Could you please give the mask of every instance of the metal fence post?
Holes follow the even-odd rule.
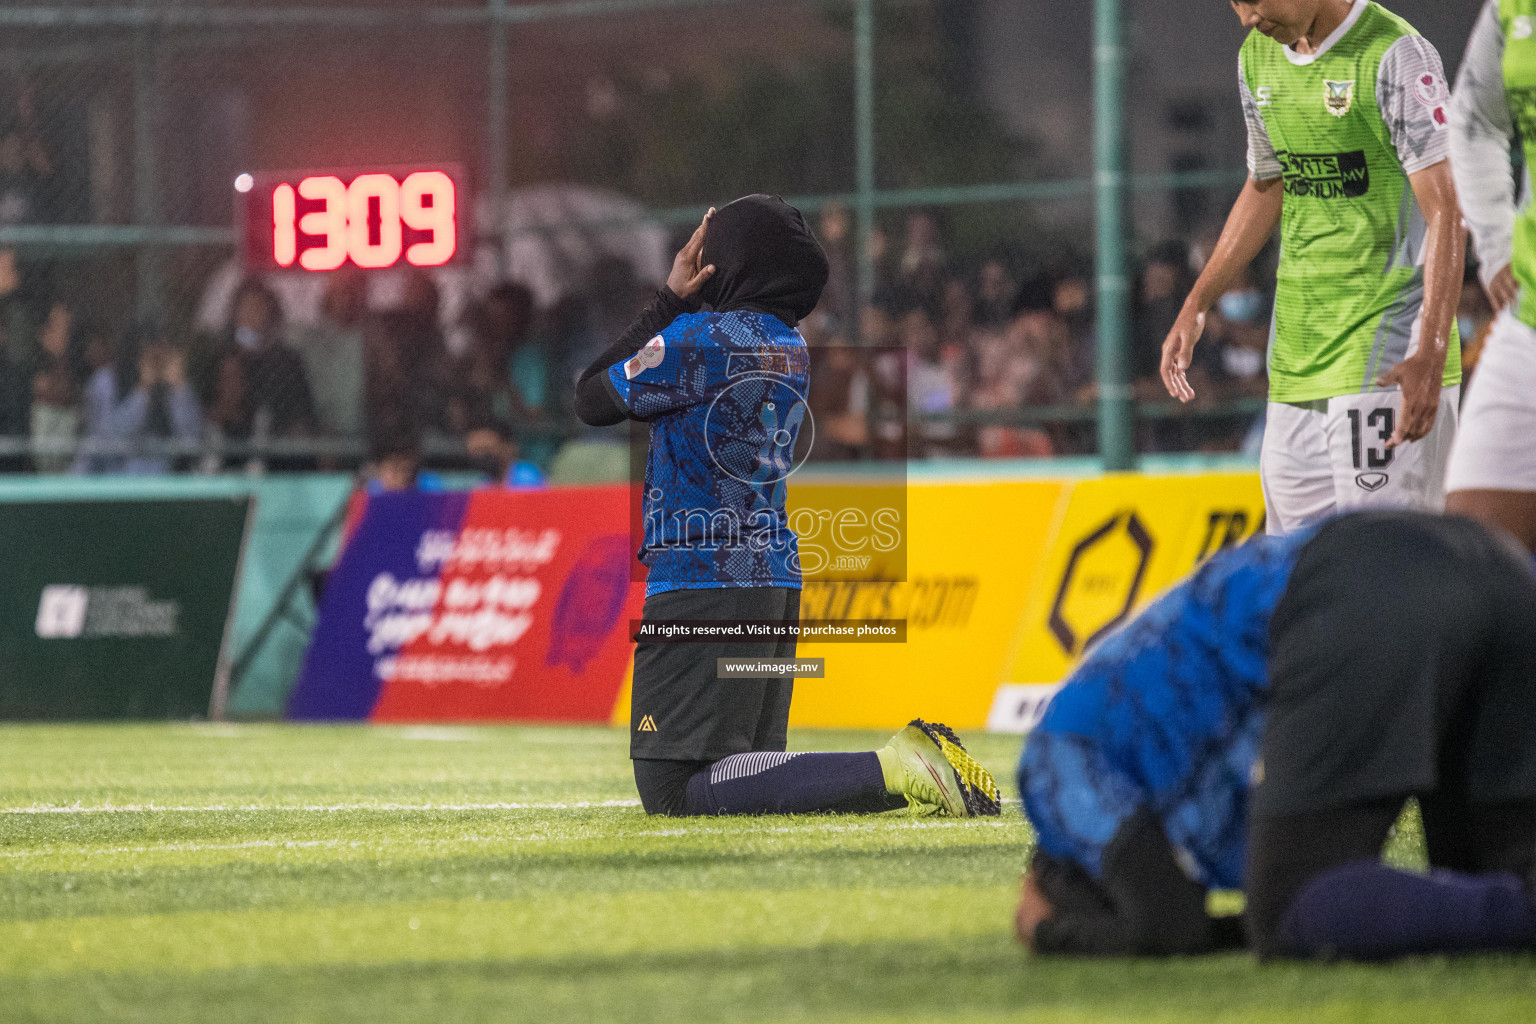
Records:
[[[1095,184],[1097,211],[1097,256],[1099,447],[1103,466],[1106,472],[1127,471],[1135,468],[1134,426],[1135,412],[1130,378],[1129,283],[1125,237],[1126,171],[1125,122],[1125,50],[1120,0],[1095,0]]]
[[[508,86],[509,69],[508,26],[505,18],[506,0],[488,0],[488,17],[487,120],[485,183],[487,206],[493,219],[490,224],[484,225],[494,243],[496,273],[499,280],[505,271],[505,245],[502,237],[503,217],[500,200],[508,188],[509,169]]]
[[[133,93],[132,110],[134,189],[134,221],[151,235],[139,249],[136,270],[136,308],[139,319],[158,318],[163,312],[164,255],[159,238],[152,237],[163,224],[158,148],[161,113],[158,42],[154,30],[146,27],[136,35],[133,56]]]
[[[854,332],[860,343],[864,343],[862,313],[871,301],[875,287],[875,271],[872,252],[875,201],[873,0],[856,0],[854,45],[855,53],[855,131],[856,145],[855,250],[857,266],[856,299]]]
[[[508,101],[509,54],[505,13],[507,0],[489,0],[489,43],[486,160],[486,186],[491,196],[498,196],[506,190],[509,172]]]

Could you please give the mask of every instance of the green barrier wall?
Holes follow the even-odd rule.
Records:
[[[184,498],[248,495],[256,497],[255,517],[242,569],[230,657],[241,652],[272,609],[280,593],[323,528],[351,491],[353,479],[346,474],[309,474],[256,477],[164,477],[156,478],[47,476],[0,479],[0,501],[41,500],[104,500],[134,498]],[[230,697],[229,714],[236,717],[274,717],[282,713],[287,690],[297,675],[308,638],[296,625],[280,622]]]

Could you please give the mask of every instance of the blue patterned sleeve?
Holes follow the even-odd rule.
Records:
[[[1096,879],[1101,877],[1103,852],[1122,824],[1147,802],[1147,795],[1135,781],[1111,765],[1091,739],[1071,734],[1036,732],[1027,739],[1019,766],[1019,783],[1026,815],[1036,832],[1040,848],[1052,856],[1077,863]]]
[[[711,399],[717,391],[724,374],[721,367],[726,354],[709,339],[707,330],[701,330],[697,315],[678,317],[666,330],[650,339],[630,358],[608,368],[607,378],[620,402],[636,419],[645,420],[700,404]]]

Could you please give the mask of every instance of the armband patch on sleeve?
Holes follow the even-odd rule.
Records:
[[[645,344],[635,355],[625,362],[624,367],[626,379],[632,380],[645,370],[655,368],[661,364],[665,355],[665,342],[663,337],[658,334]]]

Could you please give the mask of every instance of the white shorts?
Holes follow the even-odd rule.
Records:
[[[1462,426],[1453,449],[1447,476],[1447,491],[1486,490],[1536,492],[1536,332],[1507,310],[1498,318],[1488,338],[1471,383],[1462,417]]]
[[[1460,387],[1443,388],[1435,426],[1425,438],[1390,451],[1386,445],[1396,426],[1402,403],[1401,391],[1368,392],[1303,403],[1269,403],[1261,457],[1261,476],[1266,504],[1266,529],[1270,535],[1282,535],[1310,526],[1335,513],[1365,507],[1399,507],[1438,512],[1444,509],[1445,470],[1457,428]]]

